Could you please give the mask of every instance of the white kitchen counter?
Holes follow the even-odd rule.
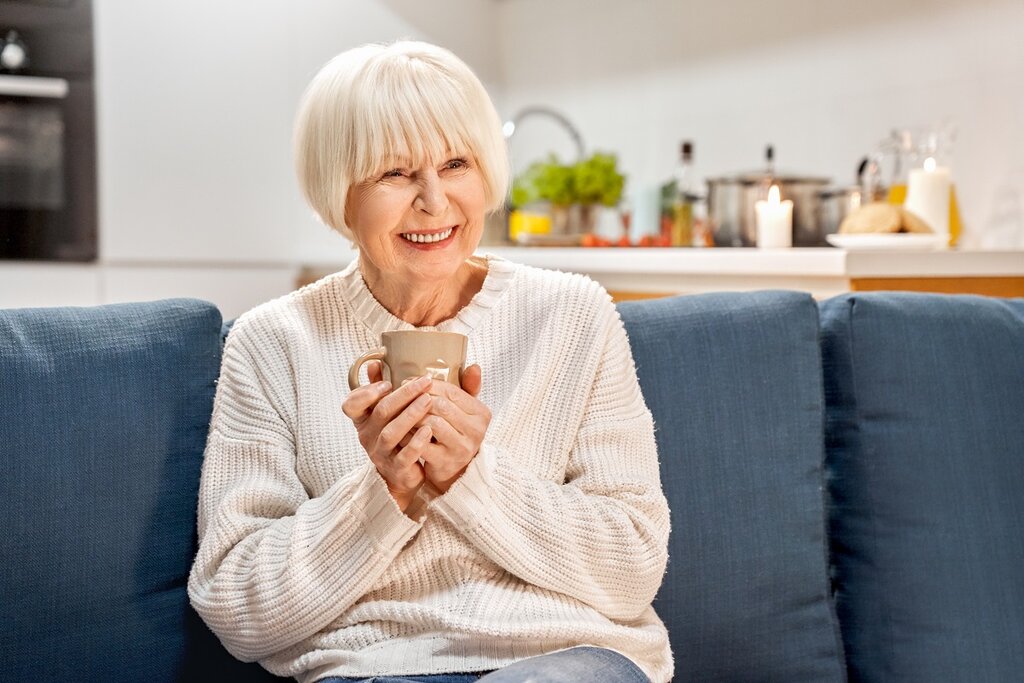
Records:
[[[620,299],[665,294],[764,289],[804,290],[819,298],[855,290],[884,289],[912,289],[929,291],[993,293],[1005,296],[1024,296],[1024,252],[882,252],[848,251],[833,248],[764,250],[748,249],[595,248],[483,247],[479,249],[520,263],[589,274]],[[92,264],[0,262],[0,307],[71,305],[81,306],[179,296],[206,298],[219,304],[227,319],[306,282],[343,268],[356,254],[343,245],[317,264],[197,262],[131,262]]]
[[[820,298],[858,289],[904,288],[931,291],[951,291],[957,289],[956,283],[939,283],[938,289],[913,285],[933,281],[959,280],[967,292],[976,279],[1018,281],[1024,289],[1024,251],[850,251],[832,248],[768,249],[721,248],[705,249],[643,248],[595,248],[481,247],[480,251],[487,251],[518,262],[543,267],[586,273],[602,283],[607,289],[627,293],[679,293],[782,288],[808,291]]]
[[[480,246],[479,252],[489,252],[519,263],[588,274],[621,299],[661,294],[780,289],[807,291],[820,298],[855,290],[886,289],[979,293],[1024,296],[1024,251],[850,251],[834,248],[761,249],[735,248],[684,249],[676,248],[611,248],[509,247]],[[303,269],[302,282],[309,282],[341,268],[356,255],[349,252],[333,263],[309,264]],[[989,287],[995,282],[995,292],[977,286]]]
[[[1024,251],[850,251],[834,248],[761,249],[747,248],[563,248],[541,247],[481,247],[478,251],[491,253],[525,264],[583,272],[663,274],[687,275],[694,274],[785,276],[797,274],[816,276],[859,277],[957,276],[1024,275]]]

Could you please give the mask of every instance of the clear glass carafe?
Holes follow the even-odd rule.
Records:
[[[909,175],[912,171],[927,168],[950,168],[956,129],[948,123],[939,126],[896,129],[879,145],[880,157],[888,161],[889,173],[887,199],[890,204],[902,205],[906,202]],[[949,222],[950,246],[956,245],[962,231],[962,226],[956,194],[955,185],[951,184],[949,195]]]

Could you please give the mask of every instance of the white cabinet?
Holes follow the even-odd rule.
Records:
[[[96,266],[72,264],[42,264],[2,262],[0,266],[0,308],[12,308],[58,306],[91,306],[101,303],[100,271]]]
[[[98,1],[95,5],[97,42],[97,87],[101,255],[105,262],[136,260],[160,261],[285,262],[291,261],[295,219],[301,207],[292,172],[290,134],[295,97],[290,71],[288,31],[290,4],[269,0],[253,0],[242,5],[191,0],[171,3]]]
[[[0,308],[14,308],[60,306],[92,306],[109,303],[131,302],[183,297],[204,299],[217,305],[226,321],[261,303],[288,293],[294,289],[298,278],[298,268],[287,266],[271,266],[259,267],[220,265],[211,268],[198,265],[86,265],[1,263],[0,268]]]
[[[206,268],[199,266],[107,266],[103,273],[104,303],[144,301],[180,297],[204,299],[217,305],[226,321],[257,305],[293,291],[299,270],[291,267],[232,267]]]

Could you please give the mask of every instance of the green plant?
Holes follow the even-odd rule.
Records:
[[[548,201],[557,205],[566,205],[575,203],[588,204],[600,203],[609,206],[615,206],[621,197],[625,178],[616,168],[616,158],[613,154],[596,153],[591,157],[572,165],[564,165],[552,153],[546,161],[534,162],[521,174],[514,179],[510,200],[515,209],[536,201]]]
[[[577,201],[584,204],[602,204],[606,206],[615,206],[621,198],[625,177],[616,168],[617,160],[614,154],[596,153],[593,156],[576,164],[574,168],[574,182]]]
[[[534,162],[521,174],[515,178],[512,189],[511,202],[517,208],[536,201],[549,201],[555,204],[571,204],[574,200],[573,178],[572,167],[561,164],[553,153],[547,160]]]

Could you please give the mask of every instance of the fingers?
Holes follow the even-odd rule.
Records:
[[[464,370],[461,378],[461,382],[463,390],[475,397],[479,395],[482,375],[480,365],[474,364]]]
[[[459,433],[444,420],[434,415],[429,418],[436,443],[427,443],[420,454],[424,464],[424,474],[437,490],[443,493],[459,478],[479,451],[479,447],[470,439]]]
[[[389,453],[398,447],[403,437],[411,431],[427,414],[433,399],[429,394],[421,394],[407,406],[399,415],[389,422],[380,430],[376,445],[378,452]]]
[[[445,418],[434,415],[427,418],[426,424],[431,427],[434,437],[438,443],[450,450],[462,454],[470,450],[470,439],[456,428]]]
[[[380,429],[390,422],[414,400],[430,386],[430,378],[422,377],[416,380],[405,383],[377,402],[372,411],[370,424]]]
[[[420,377],[415,380],[404,383],[380,402],[375,410],[378,415],[385,418],[389,421],[401,410],[431,386],[431,380],[427,377]]]
[[[430,414],[426,423],[435,427],[435,436],[441,441],[441,434],[445,434],[450,430],[461,434],[475,431],[472,423],[479,420],[456,407],[453,403],[443,396],[434,396],[431,403]],[[444,423],[446,428],[440,427],[439,423]]]
[[[413,462],[419,460],[431,442],[432,430],[429,425],[425,425],[417,429],[406,445],[399,450],[395,456],[398,465],[402,467],[409,466]]]
[[[470,415],[486,416],[489,421],[491,411],[473,395],[453,384],[437,380],[433,382],[429,392],[433,395],[444,397],[464,412]],[[479,379],[473,388],[479,391]],[[478,369],[473,374],[480,373]],[[478,368],[479,366],[470,366]]]
[[[342,410],[352,421],[358,425],[367,419],[374,407],[391,389],[390,383],[379,381],[352,391],[343,403]]]

